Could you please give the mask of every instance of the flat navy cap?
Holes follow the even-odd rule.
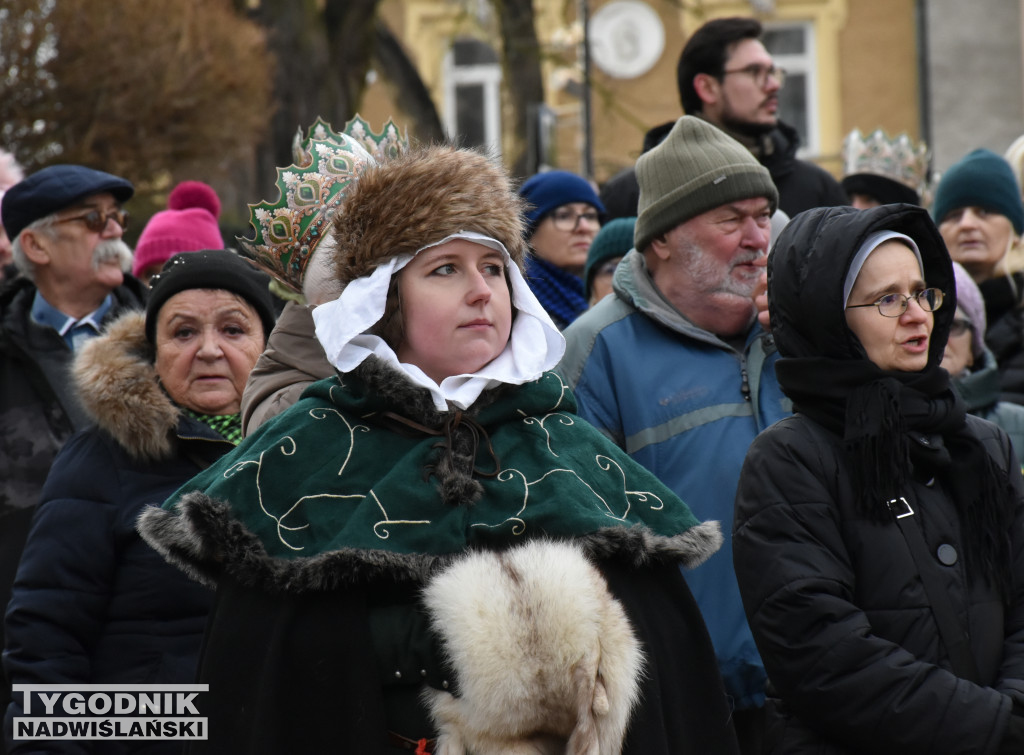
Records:
[[[23,229],[38,219],[70,206],[91,195],[109,191],[118,202],[124,203],[134,194],[134,186],[128,181],[118,176],[77,165],[54,165],[42,169],[30,175],[7,190],[0,202],[0,220],[9,238],[14,240]]]

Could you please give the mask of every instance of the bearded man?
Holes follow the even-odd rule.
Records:
[[[735,707],[732,716],[743,753],[759,752],[766,676],[743,611],[732,563],[731,530],[735,492],[747,447],[761,430],[791,412],[773,371],[777,356],[772,339],[758,324],[754,299],[764,282],[771,221],[779,196],[768,172],[744,146],[704,120],[684,115],[662,143],[639,158],[636,169],[640,190],[633,249],[620,261],[613,279],[613,292],[576,320],[565,332],[567,351],[557,370],[574,390],[581,414],[683,498],[700,519],[718,519],[726,536],[723,548],[700,567],[683,572],[703,614],[726,687]]]
[[[715,125],[744,145],[768,170],[779,193],[779,208],[788,218],[814,207],[850,204],[846,194],[837,180],[819,165],[796,158],[800,144],[798,131],[778,118],[779,93],[785,83],[785,71],[776,65],[761,40],[763,26],[755,18],[729,17],[710,20],[694,31],[681,52],[677,65],[677,87],[683,111]],[[600,198],[608,210],[608,218],[636,215],[638,191],[635,170],[628,167],[610,178],[601,188]],[[671,122],[656,126],[646,133],[643,144],[644,153],[661,141],[673,126]]]
[[[131,266],[132,252],[121,238],[128,217],[121,207],[135,191],[129,180],[78,165],[55,165],[38,171],[6,190],[0,203],[1,222],[11,240],[13,258],[19,274],[0,291],[0,600],[5,608],[32,515],[52,461],[69,436],[89,423],[71,387],[69,368],[76,348],[124,310],[143,307],[144,289],[138,281],[124,274]],[[0,705],[6,689],[0,686]]]
[[[695,31],[684,47],[677,65],[677,84],[684,113],[702,118],[724,130],[747,147],[769,171],[779,192],[781,209],[791,217],[802,211],[816,207],[849,204],[845,192],[833,176],[817,165],[796,158],[799,140],[796,130],[778,118],[778,93],[784,84],[785,72],[775,64],[760,39],[763,30],[760,22],[753,18],[733,17],[710,20]]]

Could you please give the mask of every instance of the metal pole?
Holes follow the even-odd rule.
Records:
[[[594,174],[591,90],[591,74],[588,0],[579,0],[579,15],[582,25],[583,32],[582,43],[582,71],[583,75],[581,108],[582,112],[582,175],[589,180],[593,180]]]
[[[935,148],[932,139],[932,118],[931,109],[932,105],[931,92],[929,32],[928,23],[927,0],[918,0],[915,4],[916,15],[917,49],[919,126],[921,140],[927,144],[934,160]]]

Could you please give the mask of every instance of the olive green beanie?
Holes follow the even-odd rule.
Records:
[[[768,198],[772,214],[778,206],[778,192],[767,169],[762,166],[747,148],[716,127],[695,116],[683,116],[675,124],[663,142],[641,156],[635,167],[640,190],[637,221],[634,235],[635,247],[640,252],[657,236],[704,212],[734,201],[761,197]]]

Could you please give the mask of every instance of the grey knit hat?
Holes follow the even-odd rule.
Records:
[[[700,214],[733,201],[761,197],[768,198],[772,214],[778,206],[778,192],[767,169],[762,166],[747,148],[716,127],[695,116],[683,116],[675,124],[663,142],[640,157],[635,167],[640,191],[637,220],[634,237],[635,247],[640,252],[655,237]]]

